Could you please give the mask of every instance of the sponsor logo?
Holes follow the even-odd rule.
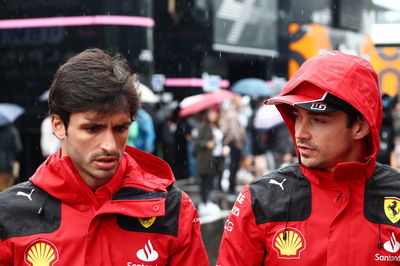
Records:
[[[310,107],[311,110],[323,111],[326,110],[327,106],[325,103],[312,103]]]
[[[289,227],[287,229],[283,228],[276,232],[272,240],[272,245],[273,249],[277,252],[278,258],[285,259],[300,259],[300,253],[304,250],[306,246],[306,242],[304,237],[302,233],[298,229]],[[286,238],[284,236],[286,230]]]
[[[279,182],[273,179],[272,179],[268,182],[271,184],[273,184],[279,186],[282,190],[283,192],[284,190],[283,183],[287,180],[285,179],[281,182]]]
[[[395,197],[385,197],[384,200],[384,210],[385,214],[389,220],[393,223],[397,223],[400,219],[400,199]]]
[[[32,201],[32,197],[31,197],[33,192],[36,190],[32,189],[30,193],[28,194],[24,192],[20,191],[18,191],[16,195],[18,196],[22,196],[26,197],[31,201]]]
[[[244,200],[246,197],[241,193],[239,193],[239,194],[236,201],[241,204],[243,204]]]
[[[33,242],[25,249],[24,257],[26,265],[35,266],[52,266],[57,262],[59,257],[57,248],[51,242],[46,240],[41,239]]]
[[[149,218],[138,218],[138,219],[140,223],[143,227],[148,228],[155,222],[156,218],[157,217],[151,217]]]
[[[385,242],[383,246],[386,251],[391,253],[395,253],[399,251],[400,249],[400,244],[397,240],[395,235],[393,231],[389,240]],[[376,253],[375,256],[375,261],[384,261],[382,262],[391,261],[400,261],[400,255],[381,255],[383,254]]]
[[[147,244],[145,244],[144,248],[137,251],[136,256],[141,260],[145,262],[152,262],[158,259],[158,252],[154,250],[154,249],[150,240],[148,240]]]
[[[385,241],[384,246],[383,244],[385,250],[392,253],[396,253],[400,248],[400,244],[397,240],[393,231],[390,238],[386,243]]]
[[[230,221],[229,220],[228,218],[224,226],[224,229],[229,232],[230,232],[232,231],[234,227],[234,223]]]
[[[233,207],[231,211],[232,214],[238,217],[239,217],[240,213],[240,209],[235,205],[233,205]]]

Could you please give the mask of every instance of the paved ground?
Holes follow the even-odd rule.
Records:
[[[212,201],[217,204],[221,207],[222,211],[219,216],[212,216],[200,217],[202,235],[203,239],[210,261],[210,265],[215,265],[217,259],[220,242],[222,235],[225,222],[228,215],[231,209],[236,198],[236,195],[230,195],[224,192],[218,191],[214,191],[211,196]],[[200,201],[199,186],[196,179],[188,179],[186,180],[178,180],[177,185],[190,196],[196,207]]]

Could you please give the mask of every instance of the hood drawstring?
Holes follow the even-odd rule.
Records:
[[[286,242],[287,234],[287,230],[288,224],[290,213],[291,204],[292,196],[294,189],[296,186],[300,178],[298,177],[297,177],[295,182],[291,188],[290,194],[289,196],[289,200],[287,208],[285,223],[285,226],[283,234],[283,240],[285,240]]]
[[[44,214],[44,207],[45,203],[48,198],[48,194],[46,194],[38,211],[37,214],[40,216]]]
[[[375,206],[376,214],[378,221],[378,241],[377,248],[380,249],[382,248],[381,233],[381,225],[379,215],[378,197],[379,195],[377,190],[377,186],[376,181],[374,177],[371,178],[374,184],[375,200]]]

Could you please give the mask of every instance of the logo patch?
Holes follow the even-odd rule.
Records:
[[[383,244],[385,250],[392,253],[396,253],[400,248],[400,244],[397,240],[393,231],[392,233],[389,241],[385,242],[384,245]]]
[[[148,228],[155,222],[156,218],[157,217],[151,217],[149,218],[138,218],[138,219],[140,223],[143,227]]]
[[[145,243],[144,249],[139,249],[141,250],[137,251],[136,256],[141,260],[146,262],[150,262],[155,261],[158,257],[158,252],[154,250],[150,240],[149,239],[146,245]]]
[[[26,248],[24,255],[25,263],[31,266],[52,266],[57,262],[59,257],[57,248],[50,242],[46,240],[41,239],[33,242]]]
[[[311,110],[322,111],[326,110],[327,106],[325,103],[311,103]]]
[[[387,217],[393,224],[398,222],[400,219],[400,199],[395,197],[385,197],[384,200],[384,211]]]
[[[272,247],[277,252],[278,258],[285,259],[300,259],[300,253],[304,250],[306,246],[306,242],[304,237],[302,233],[298,229],[289,227],[286,230],[286,239],[284,239],[285,227],[276,232],[273,238]]]

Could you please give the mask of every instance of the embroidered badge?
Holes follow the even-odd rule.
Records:
[[[54,244],[47,240],[40,239],[33,242],[26,248],[24,256],[25,262],[27,265],[34,266],[51,266],[55,264],[58,260],[59,256],[58,255],[58,251]]]
[[[400,199],[395,197],[385,197],[384,200],[384,210],[385,214],[390,221],[394,224],[398,222],[400,219]]]
[[[152,217],[148,218],[138,218],[138,219],[140,223],[143,227],[148,228],[151,226],[152,226],[156,219],[156,217]]]
[[[278,258],[285,259],[300,259],[300,252],[304,250],[306,246],[306,242],[304,237],[302,233],[298,229],[289,227],[287,229],[283,228],[276,232],[273,238],[272,247],[277,252]]]

